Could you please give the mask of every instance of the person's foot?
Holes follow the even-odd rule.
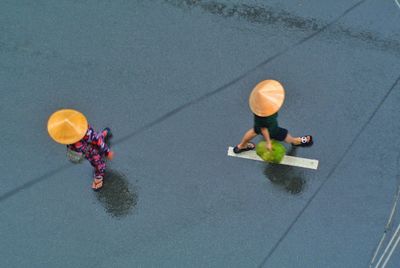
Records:
[[[255,144],[251,142],[250,142],[244,147],[240,147],[240,145],[235,146],[233,150],[235,154],[241,153],[241,152],[253,150],[255,149]]]
[[[103,186],[103,178],[101,177],[98,177],[94,178],[94,179],[92,183],[92,189],[96,191],[101,189]]]
[[[308,135],[300,137],[300,142],[296,144],[291,144],[294,146],[300,146],[304,147],[313,145],[313,139],[311,135]]]

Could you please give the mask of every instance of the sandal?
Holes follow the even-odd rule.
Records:
[[[245,148],[241,148],[241,149],[237,146],[235,146],[233,150],[235,154],[241,153],[245,151],[247,151],[254,150],[256,146],[255,145],[254,143],[250,142],[249,142]]]
[[[313,145],[313,139],[311,135],[305,135],[307,136],[302,136],[301,139],[301,143],[299,144],[293,144],[294,146],[298,146],[305,147]]]
[[[96,191],[96,190],[100,190],[103,186],[103,178],[95,178],[92,183],[92,189]]]

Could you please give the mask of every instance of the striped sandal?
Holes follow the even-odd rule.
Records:
[[[92,189],[96,191],[99,190],[103,187],[103,178],[101,177],[97,177],[93,180],[92,185]]]
[[[306,147],[313,145],[313,137],[310,135],[305,135],[307,136],[302,136],[301,139],[301,143],[299,144],[293,144],[293,146],[297,146]]]
[[[245,148],[240,148],[237,146],[235,146],[233,150],[235,154],[239,154],[239,153],[247,151],[254,150],[256,146],[255,145],[254,143],[250,142],[249,142]]]

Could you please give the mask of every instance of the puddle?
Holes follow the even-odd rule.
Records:
[[[290,166],[274,164],[267,164],[264,171],[264,175],[275,185],[282,187],[287,191],[292,194],[297,194],[301,193],[304,189],[306,181],[304,178],[303,172],[297,168]],[[292,147],[288,152],[289,155],[296,156],[296,148]]]
[[[104,184],[103,188],[99,191],[95,193],[98,200],[104,207],[105,211],[113,217],[118,218],[122,218],[132,213],[133,209],[136,207],[138,200],[137,190],[136,187],[130,185],[125,175],[119,172],[112,170],[107,170],[104,180]]]
[[[315,19],[309,19],[294,15],[288,12],[270,7],[263,7],[255,5],[225,3],[214,1],[188,0],[165,0],[167,3],[179,8],[187,9],[196,8],[200,8],[204,11],[212,14],[227,18],[228,17],[236,17],[252,23],[265,24],[271,24],[275,25],[279,24],[288,28],[294,28],[304,30],[311,30],[315,31],[324,27],[324,24],[320,25]]]
[[[359,41],[360,45],[371,47],[385,51],[389,51],[397,55],[400,53],[400,44],[399,40],[382,36],[379,32],[373,32],[336,23],[325,29],[330,23],[319,19],[302,17],[295,14],[275,7],[243,4],[225,3],[218,1],[188,0],[164,0],[164,2],[181,9],[186,10],[197,8],[211,14],[225,18],[238,18],[255,24],[279,26],[288,29],[298,30],[313,33],[324,29],[328,34],[328,38],[336,41],[340,39],[341,43],[345,39]]]

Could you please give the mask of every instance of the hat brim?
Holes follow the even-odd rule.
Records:
[[[278,81],[274,80],[264,80],[256,85],[252,91],[249,98],[249,105],[252,112],[257,115],[263,117],[269,116],[279,111],[283,104],[285,97],[285,92],[283,87]]]
[[[77,142],[82,139],[85,135],[87,131],[88,127],[88,123],[86,118],[83,114],[78,111],[70,109],[62,109],[52,114],[49,119],[47,125],[47,129],[49,134],[52,139],[58,143],[63,144],[72,144]]]

